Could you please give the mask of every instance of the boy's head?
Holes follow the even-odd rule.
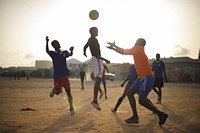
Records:
[[[145,46],[146,44],[146,43],[145,39],[141,38],[137,39],[137,40],[135,44],[136,45],[141,46]]]
[[[158,52],[156,55],[156,59],[159,60],[160,58],[160,54]]]
[[[91,35],[91,36],[95,37],[98,36],[98,31],[97,27],[91,27],[89,31]]]
[[[51,44],[55,50],[59,50],[60,49],[60,45],[58,41],[57,40],[53,40],[51,43]]]

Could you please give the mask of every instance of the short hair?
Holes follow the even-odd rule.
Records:
[[[156,55],[156,59],[157,57],[160,58],[160,54],[158,52]]]
[[[160,56],[159,52],[158,54],[157,52],[156,56]]]
[[[58,44],[60,43],[56,40],[53,40],[51,43],[52,46],[56,46],[54,45]]]
[[[98,31],[98,28],[96,27],[91,27],[89,31],[91,33],[89,34],[94,34],[95,31]]]
[[[136,42],[136,45],[145,46],[146,44],[146,43],[145,39],[141,38],[138,38]]]

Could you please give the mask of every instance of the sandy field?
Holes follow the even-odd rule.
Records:
[[[52,98],[49,97],[49,93],[53,86],[53,79],[30,79],[28,82],[26,79],[14,80],[0,79],[0,133],[72,133],[132,133],[200,133],[200,84],[190,83],[166,83],[163,89],[163,104],[156,104],[156,100],[157,98],[155,92],[150,92],[149,97],[158,108],[168,113],[169,116],[166,122],[163,126],[158,126],[158,117],[150,111],[141,106],[137,103],[137,107],[140,119],[139,125],[135,126],[128,126],[124,124],[124,120],[130,117],[132,114],[127,97],[126,97],[118,109],[118,113],[112,114],[111,109],[115,105],[118,99],[121,95],[124,89],[120,85],[122,81],[107,81],[108,99],[103,98],[99,100],[102,110],[100,111],[95,110],[91,104],[91,101],[93,97],[93,81],[89,81],[85,82],[85,90],[81,90],[80,80],[70,80],[74,102],[75,114],[70,114],[66,93],[64,92],[58,96],[56,95]]]

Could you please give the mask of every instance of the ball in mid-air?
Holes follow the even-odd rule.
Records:
[[[99,15],[99,14],[97,10],[91,10],[89,13],[89,15],[90,19],[94,20],[98,19]]]

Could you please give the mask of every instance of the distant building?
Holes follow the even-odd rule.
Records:
[[[35,67],[27,67],[21,66],[23,67],[18,66],[17,69],[25,71],[34,71],[38,69]]]
[[[78,69],[82,67],[82,62],[76,59],[72,58],[68,60],[67,61],[67,65],[68,69],[74,69],[74,68]],[[76,69],[76,71],[77,71],[77,70]]]
[[[115,79],[118,80],[125,80],[127,76],[128,75],[130,70],[130,65],[132,65],[128,63],[124,63],[122,64],[114,64],[108,65],[108,68],[109,72],[115,74]]]
[[[49,69],[53,67],[53,65],[51,61],[45,60],[36,60],[35,63],[35,67],[38,69]]]
[[[200,83],[200,57],[197,59],[192,59],[188,57],[172,57],[168,58],[161,58],[161,60],[165,62],[166,67],[166,71],[169,83],[170,82],[195,82]],[[70,72],[70,78],[75,78],[79,77],[80,68],[83,67],[86,73],[86,80],[89,80],[92,70],[90,66],[90,60],[84,61],[86,62],[81,62],[73,58],[72,58],[68,60],[67,61],[67,65]],[[124,80],[128,74],[130,65],[129,63],[122,63],[124,64],[116,63],[110,63],[112,64],[107,64],[109,71],[110,72],[115,74],[115,79],[118,80]],[[51,61],[45,60],[38,60],[35,62],[35,66],[42,75],[41,77],[46,77],[46,78],[54,76],[53,75],[53,65]],[[152,63],[155,59],[150,59],[149,61],[151,65]],[[199,52],[199,57],[200,55],[200,50]]]
[[[200,60],[196,59],[192,59],[188,57],[171,57],[169,58],[161,58],[162,61],[164,61],[166,67],[166,71],[169,82],[196,82],[200,83]],[[152,62],[156,59],[151,59],[150,62],[152,65]]]
[[[41,74],[42,79],[43,78],[46,78],[53,77],[53,65],[52,61],[46,60],[36,60],[35,62],[35,66]],[[70,72],[70,76],[71,78],[78,77],[79,75],[80,70],[79,70],[82,66],[82,62],[79,61],[79,60],[72,58],[68,60],[67,61],[67,66]]]

